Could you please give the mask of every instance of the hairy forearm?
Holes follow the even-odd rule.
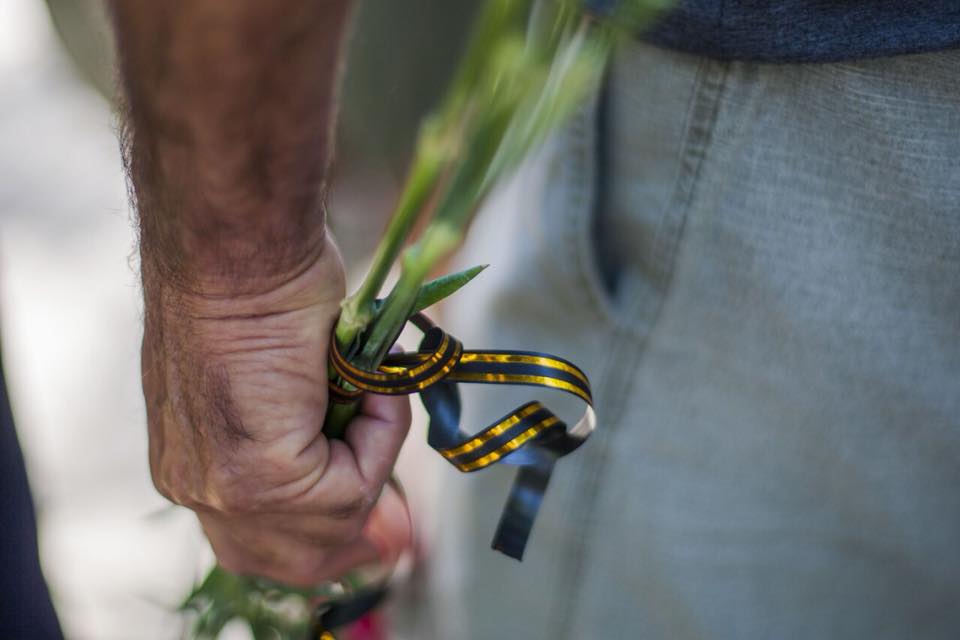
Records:
[[[310,265],[323,245],[325,179],[332,147],[339,56],[351,0],[111,0],[125,97],[125,153],[140,221],[140,245],[145,279],[157,278],[188,291],[229,295],[252,292],[283,281]]]

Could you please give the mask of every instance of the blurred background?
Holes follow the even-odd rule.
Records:
[[[140,305],[133,225],[116,139],[111,40],[100,0],[3,0],[0,5],[0,318],[2,348],[17,425],[37,504],[44,569],[68,639],[163,639],[184,637],[184,623],[174,611],[193,583],[209,568],[213,558],[190,512],[172,507],[155,492],[149,478],[145,424],[139,382]],[[420,115],[435,101],[453,64],[476,0],[366,0],[358,13],[344,85],[339,149],[331,206],[335,231],[355,281],[380,231],[404,169]],[[429,472],[445,468],[439,457],[429,456],[419,464],[419,480],[408,486],[415,509],[430,502]],[[416,449],[420,435],[415,432],[407,449]],[[403,465],[417,453],[405,451]],[[429,525],[422,526],[421,535],[429,537]]]

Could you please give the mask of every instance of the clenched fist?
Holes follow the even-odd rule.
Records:
[[[150,464],[155,485],[164,497],[195,510],[221,564],[231,572],[263,576],[292,585],[309,586],[373,561],[391,563],[409,543],[411,533],[408,512],[401,496],[386,483],[410,424],[408,399],[367,394],[343,441],[329,440],[320,433],[327,405],[327,346],[344,292],[343,266],[335,246],[328,239],[311,263],[258,292],[239,295],[187,293],[149,272],[149,265],[144,265],[145,327],[142,368],[150,435]]]

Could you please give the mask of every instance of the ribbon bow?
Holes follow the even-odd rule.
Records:
[[[351,365],[332,339],[330,361],[339,376],[354,388],[349,391],[330,383],[330,397],[333,402],[352,403],[364,392],[392,395],[419,393],[429,416],[428,444],[461,472],[473,472],[501,462],[519,467],[493,539],[492,547],[517,560],[521,559],[556,461],[575,450],[590,436],[596,423],[589,380],[582,370],[570,362],[548,354],[522,351],[465,351],[461,342],[437,326],[423,314],[415,314],[410,321],[425,334],[417,351],[387,355],[377,371],[366,371]],[[586,404],[584,413],[572,429],[539,401],[528,402],[473,435],[460,429],[461,404],[457,383],[525,385],[556,389],[577,397]],[[322,618],[326,628],[334,626],[331,614],[338,620],[356,617],[343,615],[344,604],[335,603]]]

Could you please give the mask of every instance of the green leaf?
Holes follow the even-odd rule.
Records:
[[[405,318],[399,329],[402,329],[405,319],[439,302],[453,294],[472,280],[490,265],[478,265],[461,271],[439,277],[422,285],[418,291],[414,300],[412,310]],[[375,303],[375,310],[378,314],[385,301],[378,299]]]
[[[443,276],[426,283],[421,287],[414,304],[414,313],[419,312],[437,303],[453,294],[468,283],[490,265],[478,265],[455,273]]]

